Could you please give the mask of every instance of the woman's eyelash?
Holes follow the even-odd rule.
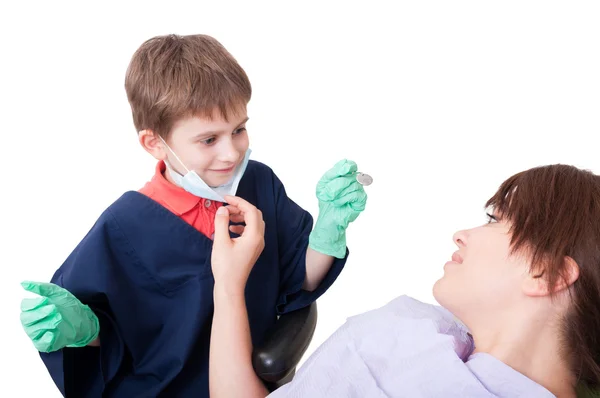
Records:
[[[488,223],[491,223],[492,221],[497,222],[497,218],[493,215],[489,213],[486,213],[486,215],[488,219]]]

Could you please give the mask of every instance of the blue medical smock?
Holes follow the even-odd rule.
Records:
[[[208,397],[208,370],[209,346],[213,309],[213,278],[210,264],[212,241],[165,208],[143,194],[131,191],[126,193],[107,209],[54,275],[52,281],[68,290],[93,309],[100,321],[100,347],[66,348],[56,352],[40,354],[58,388],[66,397]],[[303,291],[306,251],[313,222],[311,215],[287,197],[284,187],[269,167],[251,160],[236,194],[262,210],[265,225],[265,248],[251,272],[246,289],[247,308],[253,344],[260,344],[269,328],[276,322],[277,316],[309,305],[325,292],[341,272],[347,258],[337,259],[321,284],[314,292]]]

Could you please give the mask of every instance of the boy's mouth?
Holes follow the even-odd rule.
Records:
[[[233,171],[235,167],[235,165],[230,166],[232,167],[221,169],[212,169],[211,171],[219,173],[225,174],[229,173]]]

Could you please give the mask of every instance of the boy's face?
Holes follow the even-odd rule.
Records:
[[[166,142],[177,157],[165,147],[163,155],[169,163],[179,174],[184,175],[190,170],[194,170],[204,181],[207,185],[214,187],[225,184],[231,179],[236,168],[243,159],[249,146],[249,141],[246,128],[246,123],[248,119],[246,109],[229,116],[229,123],[217,114],[212,118],[191,117],[182,119],[175,123]],[[164,174],[169,179],[169,173]]]

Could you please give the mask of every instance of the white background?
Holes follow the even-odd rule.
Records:
[[[155,162],[138,144],[122,82],[130,57],[141,43],[154,35],[207,33],[221,41],[245,68],[253,85],[249,129],[253,158],[270,165],[284,182],[290,196],[317,217],[315,186],[322,173],[343,157],[352,159],[376,180],[368,189],[368,208],[348,230],[351,256],[339,280],[319,302],[319,323],[309,354],[351,315],[380,306],[402,293],[432,303],[431,287],[454,249],[451,238],[454,231],[484,222],[483,204],[505,178],[527,168],[550,163],[566,163],[600,172],[599,138],[600,118],[600,2],[519,1],[301,2],[295,6],[282,2],[117,2],[93,6],[77,2],[3,2],[0,11],[0,63],[2,176],[1,263],[2,268],[0,342],[2,349],[0,396],[31,397],[59,395],[19,321],[22,279],[47,281],[103,210],[126,190],[137,189],[153,174]]]

